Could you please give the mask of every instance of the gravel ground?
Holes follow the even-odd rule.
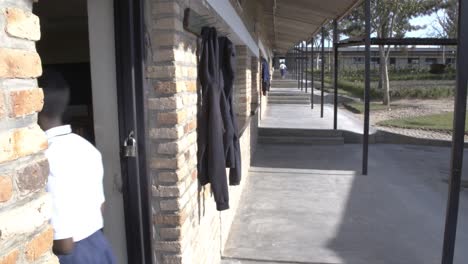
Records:
[[[436,114],[453,111],[454,106],[454,102],[450,99],[428,100],[410,100],[407,99],[403,100],[393,101],[393,107],[390,111],[384,110],[371,112],[371,124],[374,125],[380,121],[392,119],[412,117],[426,115]]]
[[[388,111],[387,110],[371,111],[370,120],[372,125],[377,129],[381,130],[413,137],[428,139],[449,140],[453,139],[450,133],[420,129],[410,129],[389,127],[385,127],[376,125],[380,121],[392,119],[412,117],[426,115],[436,114],[453,111],[454,103],[452,99],[426,100],[410,100],[406,99],[393,102],[394,105],[392,109]],[[363,118],[362,114],[358,114],[358,118]],[[468,137],[465,137],[465,141],[468,141]]]

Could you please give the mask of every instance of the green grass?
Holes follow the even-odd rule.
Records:
[[[345,103],[344,106],[351,111],[357,113],[363,113],[364,111],[364,103],[360,102],[352,102],[350,103]],[[386,110],[388,109],[387,106],[381,103],[377,103],[372,102],[371,104],[370,102],[370,110],[373,111]],[[394,108],[398,106],[392,105],[391,104],[391,108]]]
[[[401,81],[422,80],[455,80],[456,76],[455,75],[450,73],[444,74],[419,73],[414,73],[416,74],[390,74],[389,76],[389,80],[392,81]],[[349,75],[343,74],[340,78],[350,81],[363,82],[364,80],[364,75]],[[380,77],[376,75],[372,75],[371,77],[371,81],[375,82],[379,81]]]
[[[412,88],[408,87],[395,90],[391,90],[390,95],[391,99],[435,99],[453,97],[454,93],[454,89],[446,87],[418,88]],[[339,93],[362,99],[364,94],[364,84],[361,82],[355,82],[344,80],[339,80],[338,83]],[[371,87],[370,94],[372,100],[382,100],[383,96],[383,91],[375,88]],[[325,82],[330,85],[332,82],[330,78],[326,78]]]
[[[405,128],[415,128],[431,130],[446,131],[452,131],[453,127],[453,112],[448,113],[438,114],[431,115],[399,119],[387,120],[379,122],[378,125],[394,127]],[[467,122],[465,126],[465,131],[468,131],[468,122]],[[468,121],[468,115],[466,120]]]

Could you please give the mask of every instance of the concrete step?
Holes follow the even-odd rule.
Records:
[[[320,138],[327,137],[343,137],[343,133],[342,131],[322,129],[300,129],[278,128],[264,128],[260,127],[258,134],[261,138],[262,136],[269,137],[322,137]]]
[[[258,139],[259,143],[268,144],[289,144],[312,145],[344,145],[344,137],[286,137],[282,136],[276,137],[265,137],[263,136]]]
[[[272,82],[271,84],[271,88],[277,89],[280,88],[297,88],[298,86],[298,82]]]
[[[319,145],[340,145],[344,144],[344,137],[341,131],[314,129],[298,129],[276,128],[259,128],[259,142],[266,144],[296,144]]]
[[[279,97],[302,98],[309,98],[310,96],[310,94],[300,93],[301,92],[296,93],[292,93],[276,92],[271,92],[267,95],[270,97]]]
[[[282,104],[286,104],[301,105],[306,105],[311,103],[309,102],[301,101],[297,102],[299,101],[280,101],[268,100],[268,104],[278,104],[278,105]]]
[[[295,101],[299,101],[310,100],[310,97],[306,96],[269,96],[269,99],[287,100]]]

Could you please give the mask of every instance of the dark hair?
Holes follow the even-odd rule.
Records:
[[[44,93],[44,106],[40,114],[47,117],[52,118],[62,118],[68,105],[69,101],[70,92],[69,87],[67,83],[63,77],[61,73],[53,69],[45,69],[42,75],[38,81],[39,87],[43,89]]]

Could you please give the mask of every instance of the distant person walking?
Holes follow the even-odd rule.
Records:
[[[283,63],[281,64],[280,65],[281,78],[284,79],[285,77],[286,72],[287,68],[287,66]]]

